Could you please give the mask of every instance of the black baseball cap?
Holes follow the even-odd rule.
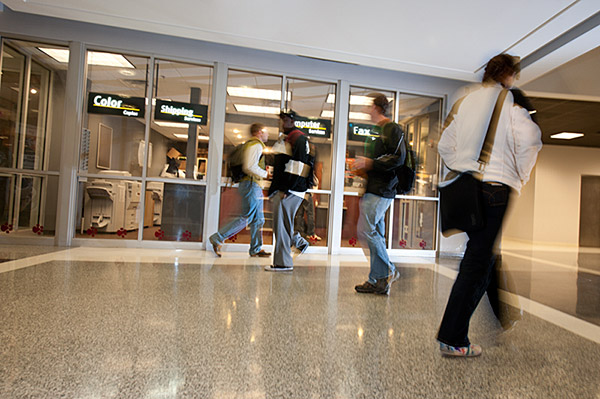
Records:
[[[293,120],[296,120],[297,116],[296,112],[290,109],[290,110],[285,111],[281,111],[279,115],[280,118],[287,117],[288,117]]]

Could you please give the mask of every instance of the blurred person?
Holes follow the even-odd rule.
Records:
[[[263,152],[265,148],[265,144],[268,140],[268,132],[263,124],[255,123],[250,126],[250,132],[252,137],[243,144],[243,159],[242,170],[245,175],[239,182],[238,191],[242,201],[242,213],[210,236],[209,240],[216,255],[221,257],[221,246],[226,239],[236,234],[248,225],[250,229],[251,239],[249,252],[251,257],[268,257],[272,255],[262,249],[262,228],[264,224],[263,205],[263,192],[259,182],[267,176]]]
[[[308,249],[309,243],[298,232],[294,231],[294,219],[298,209],[304,198],[306,192],[313,184],[313,174],[314,158],[311,154],[308,138],[303,132],[296,128],[294,122],[298,116],[292,110],[280,113],[280,127],[283,132],[278,141],[273,147],[274,159],[273,179],[269,191],[269,196],[272,200],[273,212],[273,227],[275,239],[273,263],[264,270],[276,272],[293,270],[293,259],[291,255],[291,247],[294,246],[297,254],[302,254]]]
[[[386,96],[380,93],[373,93],[369,95],[373,101],[366,111],[370,114],[372,122],[376,124],[381,133],[373,142],[365,157],[358,157],[354,162],[353,167],[356,174],[365,176],[367,180],[365,193],[360,201],[360,213],[358,221],[358,235],[362,244],[367,244],[370,254],[370,271],[367,282],[355,286],[355,290],[360,293],[367,293],[389,295],[391,284],[399,277],[399,273],[389,258],[387,251],[385,237],[385,214],[395,198],[398,181],[395,170],[404,163],[406,152],[405,147],[402,142],[404,138],[404,133],[399,125],[388,119],[390,104]]]
[[[508,204],[511,191],[519,192],[522,186],[528,181],[542,145],[540,128],[531,120],[529,112],[515,102],[512,93],[508,92],[502,105],[489,161],[482,173],[482,193],[485,225],[482,229],[468,233],[467,247],[455,282],[450,295],[437,337],[442,355],[468,357],[479,356],[482,352],[481,346],[470,342],[468,332],[470,319],[484,293],[490,288],[494,269],[493,250]],[[438,146],[438,151],[445,165],[451,170],[461,172],[479,170],[478,158],[495,104],[502,90],[511,88],[520,70],[518,59],[505,53],[492,58],[488,63],[480,86],[458,101],[448,118]]]

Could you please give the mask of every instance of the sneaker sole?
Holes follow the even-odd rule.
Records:
[[[473,357],[477,357],[481,356],[482,352],[481,348],[478,353],[464,354],[460,352],[454,351],[447,351],[440,349],[440,353],[444,356],[449,357],[466,357],[464,358]]]
[[[355,288],[356,293],[367,294],[382,295],[389,296],[389,290],[385,291],[385,292],[367,291],[358,290]]]
[[[264,268],[265,271],[274,272],[289,272],[293,271],[293,267],[291,268],[274,268],[270,266],[268,266]]]

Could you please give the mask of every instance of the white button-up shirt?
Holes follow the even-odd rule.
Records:
[[[540,129],[532,120],[527,110],[515,104],[511,93],[508,92],[501,110],[491,155],[483,173],[483,181],[504,183],[519,192],[522,186],[529,180],[530,174],[535,164],[538,153],[542,146]],[[479,171],[479,165],[478,160],[495,104],[502,87],[498,84],[491,86],[481,86],[464,98],[455,115],[450,115],[451,121],[444,131],[438,145],[438,151],[447,167],[457,171]]]

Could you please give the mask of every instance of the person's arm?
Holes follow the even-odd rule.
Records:
[[[453,118],[442,133],[441,137],[438,143],[438,151],[445,165],[450,169],[454,169],[454,164],[456,160],[457,151],[456,147],[457,143],[456,130],[456,120]]]
[[[541,131],[537,124],[532,121],[527,110],[518,106],[513,106],[511,110],[511,120],[514,144],[514,149],[517,172],[523,185],[529,180],[531,172],[537,159],[537,153],[542,149],[541,135]]]
[[[389,123],[383,129],[382,134],[385,144],[384,149],[384,153],[377,156],[373,159],[371,169],[380,172],[384,172],[396,169],[404,163],[406,153],[406,149],[403,142],[404,138],[404,134],[400,126],[394,123]]]
[[[242,171],[246,174],[253,177],[262,178],[266,178],[268,174],[266,170],[262,169],[258,164],[259,160],[262,155],[262,146],[259,142],[248,146],[244,152],[243,157]]]

